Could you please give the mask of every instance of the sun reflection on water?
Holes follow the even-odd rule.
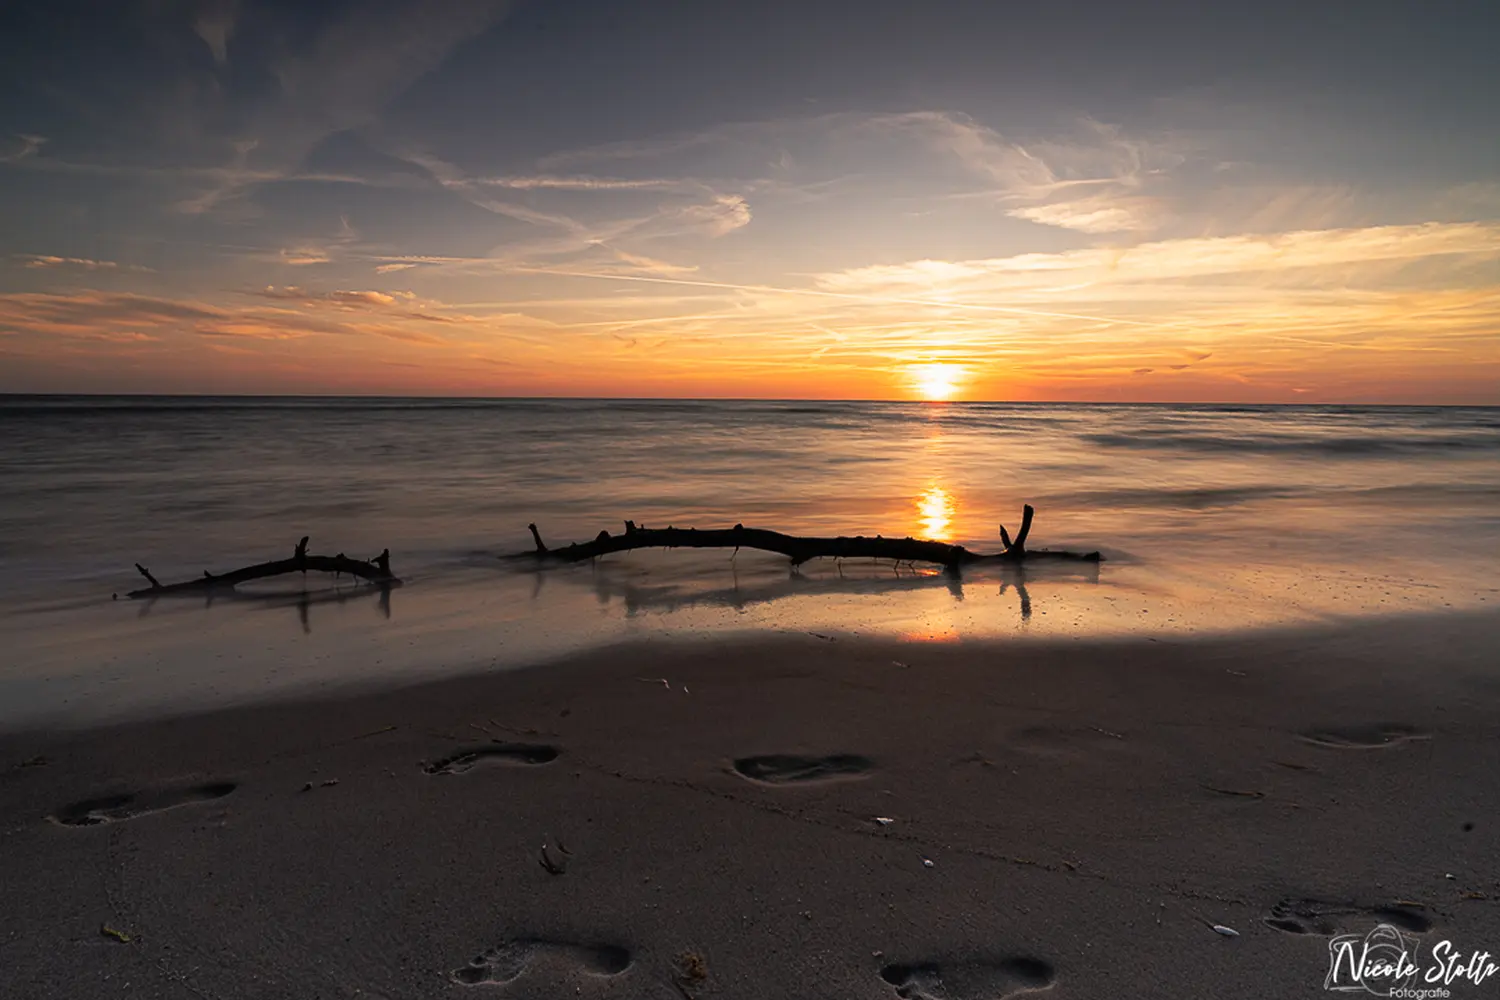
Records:
[[[922,525],[923,537],[940,541],[949,541],[949,533],[954,512],[954,504],[951,495],[941,487],[934,484],[930,486],[916,500],[917,511]]]

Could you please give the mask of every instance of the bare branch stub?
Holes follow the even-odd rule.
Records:
[[[163,585],[142,565],[136,564],[137,569],[152,586],[127,593],[129,598],[153,598],[233,588],[240,583],[280,575],[311,570],[348,575],[376,583],[398,585],[400,581],[391,574],[389,548],[371,561],[350,558],[341,553],[335,556],[308,555],[307,550],[308,539],[305,535],[297,545],[291,558],[253,565],[216,576],[205,570],[202,577],[174,584]]]
[[[1034,508],[1029,503],[1023,506],[1023,518],[1021,527],[1016,539],[1016,546],[1023,550],[1032,525],[1034,514]]]
[[[603,530],[590,541],[548,550],[534,524],[528,525],[536,544],[535,551],[517,554],[509,558],[573,562],[591,560],[610,553],[643,548],[750,548],[785,555],[794,567],[816,558],[868,558],[937,564],[956,574],[963,566],[981,563],[1017,563],[1024,560],[1101,561],[1101,554],[1025,549],[1025,543],[1032,525],[1034,510],[1028,503],[1024,509],[1020,531],[1013,541],[1002,525],[1000,529],[1004,550],[994,554],[975,553],[962,546],[927,539],[854,536],[820,537],[795,536],[764,529],[746,528],[740,524],[728,529],[648,529],[626,520],[624,535],[611,535]]]
[[[1025,554],[1025,542],[1031,528],[1034,515],[1034,508],[1029,504],[1025,504],[1023,510],[1023,517],[1020,529],[1016,537],[1012,540],[1003,524],[999,526],[1002,542],[1005,547],[1005,553],[1015,558],[1023,558]]]

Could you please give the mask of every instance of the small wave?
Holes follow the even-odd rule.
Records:
[[[1249,486],[1218,488],[1092,490],[1053,494],[1046,497],[1049,502],[1107,508],[1149,507],[1156,508],[1181,508],[1198,510],[1233,506],[1268,499],[1285,499],[1312,495],[1309,489],[1278,486]]]
[[[1426,499],[1487,501],[1493,499],[1500,500],[1500,484],[1468,483],[1417,482],[1413,483],[1363,488],[1351,491],[1353,495],[1380,500],[1386,499],[1421,500]]]
[[[1301,437],[1281,435],[1232,436],[1142,432],[1138,434],[1108,433],[1079,434],[1079,440],[1102,447],[1147,451],[1174,451],[1219,454],[1232,453],[1302,455],[1334,457],[1395,455],[1411,457],[1444,452],[1476,452],[1500,450],[1500,435],[1394,436]]]

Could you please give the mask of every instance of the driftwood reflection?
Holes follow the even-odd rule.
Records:
[[[396,580],[312,590],[306,589],[250,592],[233,589],[203,591],[202,608],[207,609],[217,604],[248,604],[270,609],[295,608],[304,634],[311,634],[311,608],[320,605],[337,605],[374,598],[377,612],[387,621],[392,617],[391,592],[400,584]],[[143,599],[138,617],[145,618],[151,613],[158,600],[171,600],[172,607],[182,607],[186,601],[182,596],[157,598],[149,596]]]
[[[644,613],[668,613],[699,607],[726,607],[737,611],[794,597],[865,594],[875,596],[914,592],[940,587],[947,590],[955,600],[964,600],[966,590],[997,585],[1002,596],[1015,589],[1020,617],[1028,621],[1033,613],[1033,603],[1027,582],[1058,581],[1098,584],[1099,564],[1053,565],[1044,567],[1006,566],[981,575],[971,572],[965,579],[939,571],[907,569],[904,564],[884,564],[885,573],[872,572],[870,563],[862,563],[857,570],[840,565],[831,576],[811,577],[794,569],[780,578],[767,579],[764,573],[756,573],[753,582],[743,584],[731,566],[731,585],[715,587],[694,586],[692,582],[647,582],[618,575],[607,565],[594,565],[589,584],[601,606],[619,602],[628,616]],[[540,575],[534,595],[540,592]]]

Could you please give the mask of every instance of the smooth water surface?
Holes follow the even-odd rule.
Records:
[[[895,634],[915,640],[1216,631],[1339,617],[1490,607],[1497,599],[1492,567],[1500,549],[1500,410],[1489,408],[1300,407],[663,401],[72,397],[0,397],[0,639],[10,651],[0,671],[0,726],[35,719],[79,720],[345,683],[533,663],[570,650],[630,637],[697,637],[764,629]],[[625,518],[649,526],[759,526],[797,533],[919,535],[995,551],[1000,522],[1015,530],[1024,502],[1039,509],[1030,545],[1104,551],[1099,569],[973,573],[958,581],[901,566],[816,563],[795,574],[773,555],[711,551],[615,555],[600,563],[536,573],[496,558],[529,547],[528,521],[553,545],[620,529]],[[314,552],[371,556],[388,546],[405,586],[387,594],[323,579],[273,581],[241,600],[110,601],[139,584],[137,561],[165,582],[287,555],[305,533]]]

